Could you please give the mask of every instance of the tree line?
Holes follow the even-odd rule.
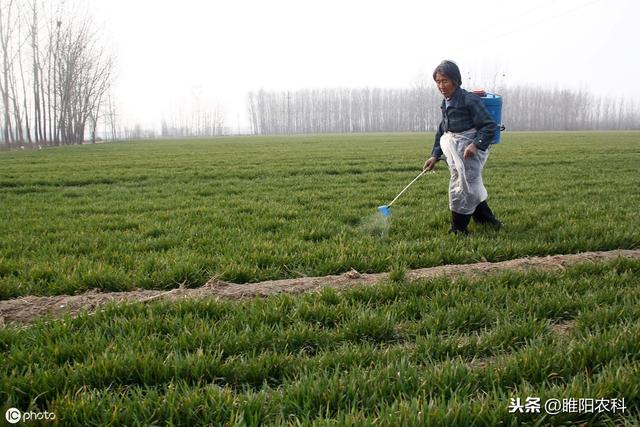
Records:
[[[0,0],[0,67],[2,71],[0,82],[0,138],[7,147],[28,144],[43,146],[81,143],[87,136],[95,143],[97,126],[101,120],[110,131],[116,133],[114,103],[109,93],[112,82],[113,57],[101,45],[99,36],[90,18],[81,15],[63,2],[53,2]]]
[[[422,84],[412,88],[402,89],[363,88],[355,89],[327,89],[284,91],[264,91],[250,92],[247,99],[248,111],[252,132],[260,135],[310,133],[394,132],[435,131],[441,119],[441,94],[434,88]],[[597,97],[583,90],[561,89],[525,86],[503,87],[499,92],[503,98],[502,121],[509,130],[557,130],[621,130],[640,129],[640,110],[637,104],[628,100]]]
[[[580,90],[519,86],[505,88],[503,92],[503,120],[510,129],[527,131],[548,130],[640,130],[640,105],[630,99],[606,97],[597,97],[584,90]]]
[[[420,88],[412,89],[325,89],[272,92],[261,91],[248,93],[248,111],[251,127],[254,134],[302,133],[353,132],[374,132],[419,131],[433,127],[438,118],[428,103],[438,103],[435,91]]]
[[[194,91],[191,98],[187,100],[183,100],[175,109],[162,119],[160,137],[209,137],[222,135],[228,132],[225,126],[225,112],[221,105],[202,101],[199,89]]]

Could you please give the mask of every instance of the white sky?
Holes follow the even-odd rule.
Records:
[[[504,84],[523,83],[587,89],[594,93],[640,99],[640,56],[637,51],[640,40],[640,2],[632,0],[544,0],[520,1],[498,0],[448,2],[424,0],[269,0],[89,0],[89,9],[116,58],[116,94],[122,115],[130,122],[158,128],[161,118],[188,104],[197,93],[203,107],[220,104],[226,112],[226,126],[246,126],[246,96],[249,90],[279,90],[324,87],[410,87],[420,78],[430,78],[431,72],[442,59],[453,59],[460,66],[464,78],[470,73],[475,80],[493,80],[493,76],[505,74]]]

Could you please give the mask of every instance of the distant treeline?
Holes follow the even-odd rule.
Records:
[[[198,109],[190,114],[177,114],[168,118],[163,118],[161,125],[161,131],[160,136],[164,138],[169,137],[208,137],[221,135],[225,134],[226,129],[225,126],[224,113],[221,108],[215,108],[204,111]]]
[[[424,89],[365,89],[332,89],[302,90],[290,92],[250,92],[248,96],[249,117],[252,129],[255,134],[305,133],[411,131],[420,131],[433,128],[438,118],[434,106],[439,104],[437,91]]]
[[[250,92],[248,96],[248,113],[253,133],[263,135],[275,134],[434,131],[442,118],[440,108],[442,97],[434,87],[416,87],[408,89],[389,89],[371,88],[349,89],[326,89],[271,92],[266,91]],[[511,130],[621,130],[640,129],[640,109],[637,104],[624,99],[598,98],[585,91],[518,86],[504,89],[498,92],[503,96],[502,122]]]

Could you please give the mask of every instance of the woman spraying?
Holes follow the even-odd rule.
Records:
[[[488,148],[495,135],[497,124],[478,96],[461,88],[462,83],[460,70],[454,62],[445,60],[434,70],[433,77],[439,90],[444,97],[441,107],[442,111],[442,120],[438,128],[430,158],[424,163],[424,169],[428,171],[433,169],[444,153],[451,174],[449,189],[449,205],[452,215],[450,232],[467,234],[471,216],[478,223],[490,224],[498,230],[502,224],[493,214],[486,201],[488,195],[482,179],[482,171],[489,153]]]

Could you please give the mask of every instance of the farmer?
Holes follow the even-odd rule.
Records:
[[[452,215],[450,232],[467,234],[471,216],[478,224],[488,224],[498,229],[503,225],[493,214],[486,201],[488,195],[482,179],[482,171],[489,153],[489,145],[494,138],[498,126],[478,96],[461,88],[462,83],[460,70],[454,62],[446,60],[440,63],[433,72],[433,78],[444,98],[441,105],[442,120],[439,124],[430,158],[424,163],[424,169],[428,171],[433,169],[444,152],[451,176],[449,186],[449,205]]]

